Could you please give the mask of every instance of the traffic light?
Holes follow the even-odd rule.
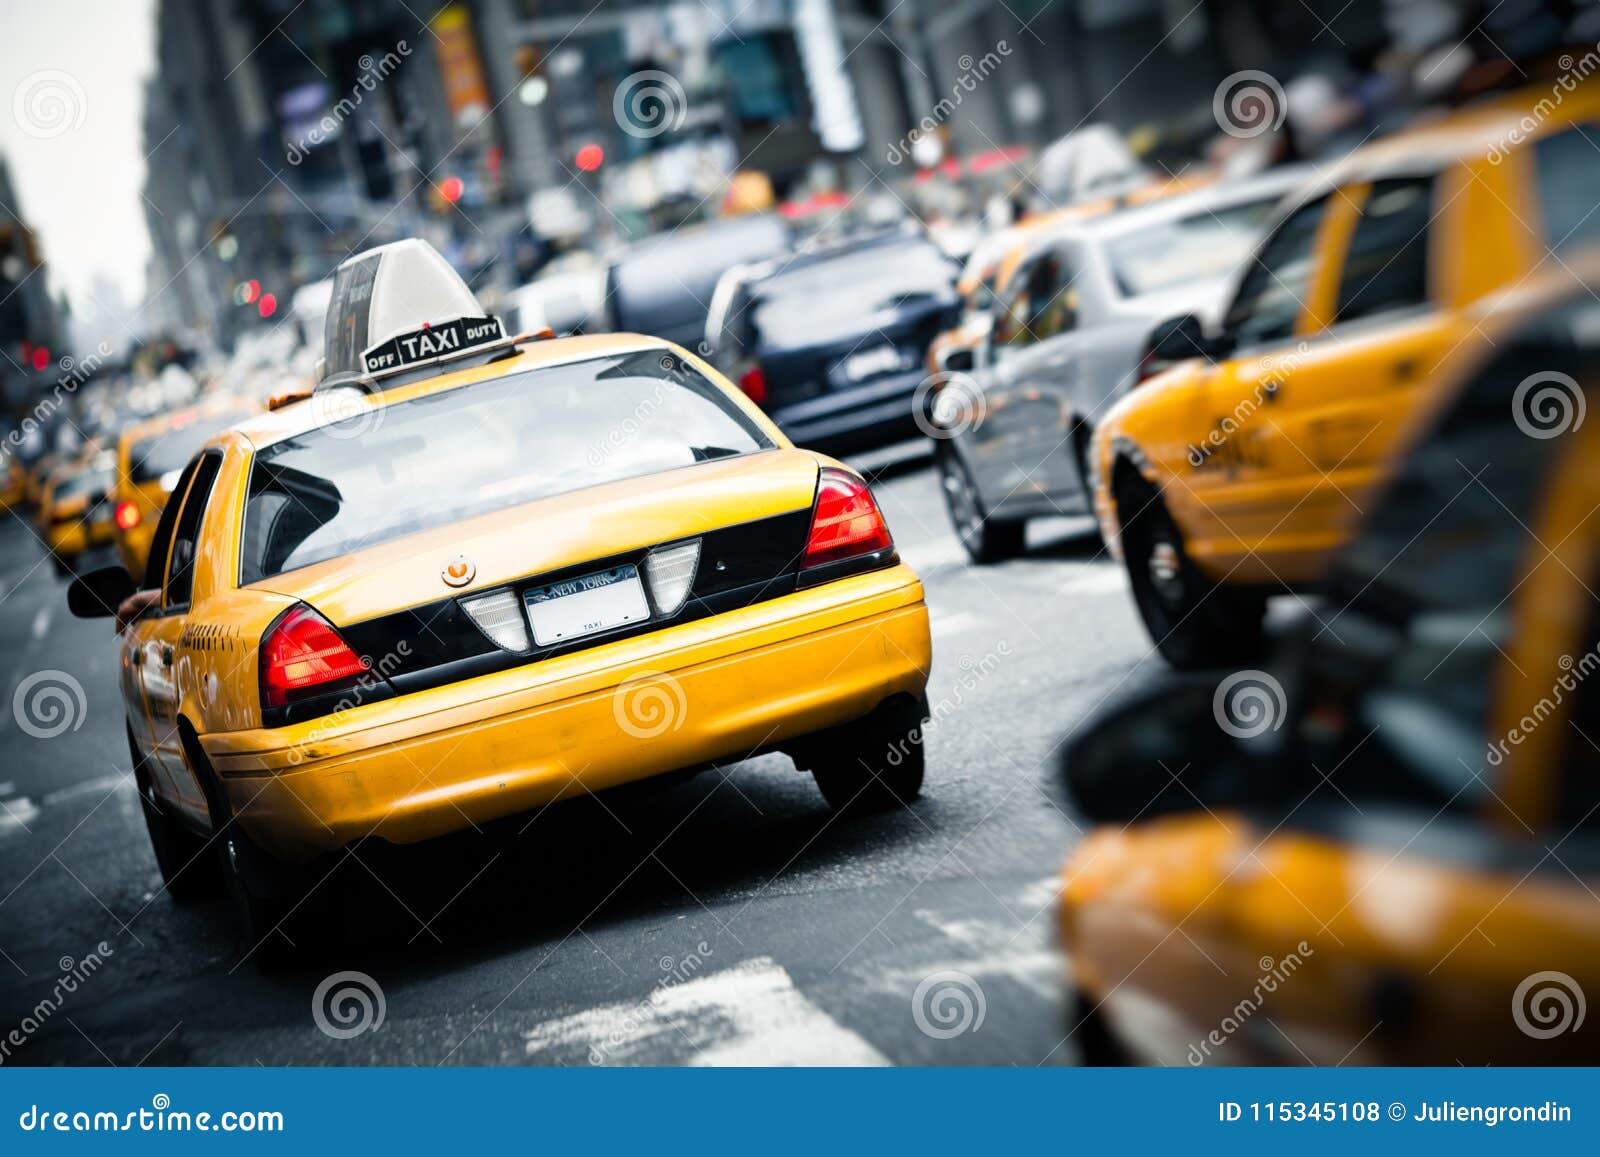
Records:
[[[586,173],[596,172],[604,162],[604,151],[600,145],[595,143],[589,143],[582,146],[577,152],[575,158],[575,163],[578,169]]]

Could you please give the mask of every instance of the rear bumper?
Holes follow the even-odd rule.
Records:
[[[201,739],[234,813],[254,839],[281,857],[301,862],[369,835],[408,844],[535,808],[553,801],[717,760],[733,760],[863,716],[894,694],[922,695],[932,652],[921,584],[907,567],[898,566],[828,584],[715,617],[488,676],[384,701],[287,727],[212,734]]]

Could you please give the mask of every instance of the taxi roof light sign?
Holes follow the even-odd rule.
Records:
[[[373,379],[410,368],[479,352],[508,340],[500,319],[487,316],[469,287],[436,249],[422,239],[408,239],[366,250],[347,259],[335,271],[325,326],[325,349],[320,385]]]

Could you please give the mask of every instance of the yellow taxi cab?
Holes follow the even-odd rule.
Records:
[[[113,517],[108,495],[114,480],[114,461],[108,454],[99,453],[54,468],[46,481],[40,501],[38,519],[41,538],[51,555],[55,573],[64,577],[75,573],[82,556],[98,547],[107,546],[113,541]]]
[[[896,806],[919,794],[930,640],[922,583],[902,561],[866,482],[831,458],[794,448],[756,406],[701,359],[663,340],[626,333],[572,338],[507,337],[440,255],[421,241],[403,241],[354,256],[336,270],[321,381],[311,394],[215,436],[183,469],[151,544],[153,588],[138,593],[124,568],[95,572],[71,588],[73,613],[130,620],[121,649],[121,684],[134,766],[161,875],[175,898],[201,893],[221,873],[256,944],[271,937],[331,855],[369,838],[405,845],[645,777],[786,751],[835,807]],[[198,855],[214,840],[222,856]]]
[[[1064,757],[1068,788],[1080,812],[1096,823],[1063,868],[1059,929],[1078,999],[1070,1034],[1091,1062],[1355,1064],[1544,1064],[1600,1061],[1600,1024],[1583,1012],[1600,988],[1600,676],[1600,438],[1600,259],[1568,258],[1583,283],[1561,270],[1494,313],[1476,313],[1485,333],[1452,359],[1443,385],[1406,434],[1398,467],[1327,576],[1328,614],[1304,630],[1273,669],[1176,676],[1143,701],[1128,703],[1071,743]],[[1536,425],[1517,391],[1530,380],[1544,393]]]
[[[14,457],[6,462],[3,474],[0,474],[0,512],[15,510],[25,504],[27,482],[26,471],[21,462]]]
[[[143,576],[157,522],[184,467],[197,450],[215,434],[260,409],[244,400],[228,398],[207,402],[136,423],[123,430],[118,440],[116,479],[112,494],[116,547],[124,565],[132,575]]]
[[[1560,262],[1583,242],[1600,235],[1600,214],[1592,213],[1600,156],[1589,137],[1600,106],[1600,86],[1585,85],[1498,96],[1360,149],[1300,194],[1247,262],[1215,333],[1191,317],[1166,323],[1153,356],[1180,363],[1134,390],[1108,414],[1095,439],[1096,510],[1109,544],[1125,558],[1134,598],[1147,629],[1168,661],[1183,668],[1247,661],[1260,651],[1266,597],[1313,583],[1363,510],[1408,418],[1432,389],[1437,365],[1474,333],[1473,304]]]

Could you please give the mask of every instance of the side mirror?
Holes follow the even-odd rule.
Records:
[[[1252,750],[1255,744],[1240,737],[1253,733],[1262,720],[1272,717],[1253,714],[1258,709],[1276,713],[1277,728],[1286,724],[1286,705],[1275,679],[1254,705],[1241,698],[1239,676],[1197,673],[1148,691],[1099,718],[1064,748],[1061,779],[1075,811],[1094,822],[1123,824],[1164,814],[1269,803],[1281,797],[1296,778],[1273,753]],[[1246,726],[1233,713],[1245,710]]]
[[[1202,322],[1196,315],[1190,314],[1166,320],[1154,328],[1148,348],[1150,357],[1165,365],[1198,357],[1213,358],[1212,343],[1206,336]]]
[[[971,373],[976,367],[976,356],[974,350],[968,346],[949,350],[942,359],[945,372],[964,373]]]
[[[136,585],[132,577],[124,567],[119,565],[97,569],[74,580],[69,587],[67,597],[69,610],[75,617],[84,618],[113,617],[122,602],[136,592]]]

